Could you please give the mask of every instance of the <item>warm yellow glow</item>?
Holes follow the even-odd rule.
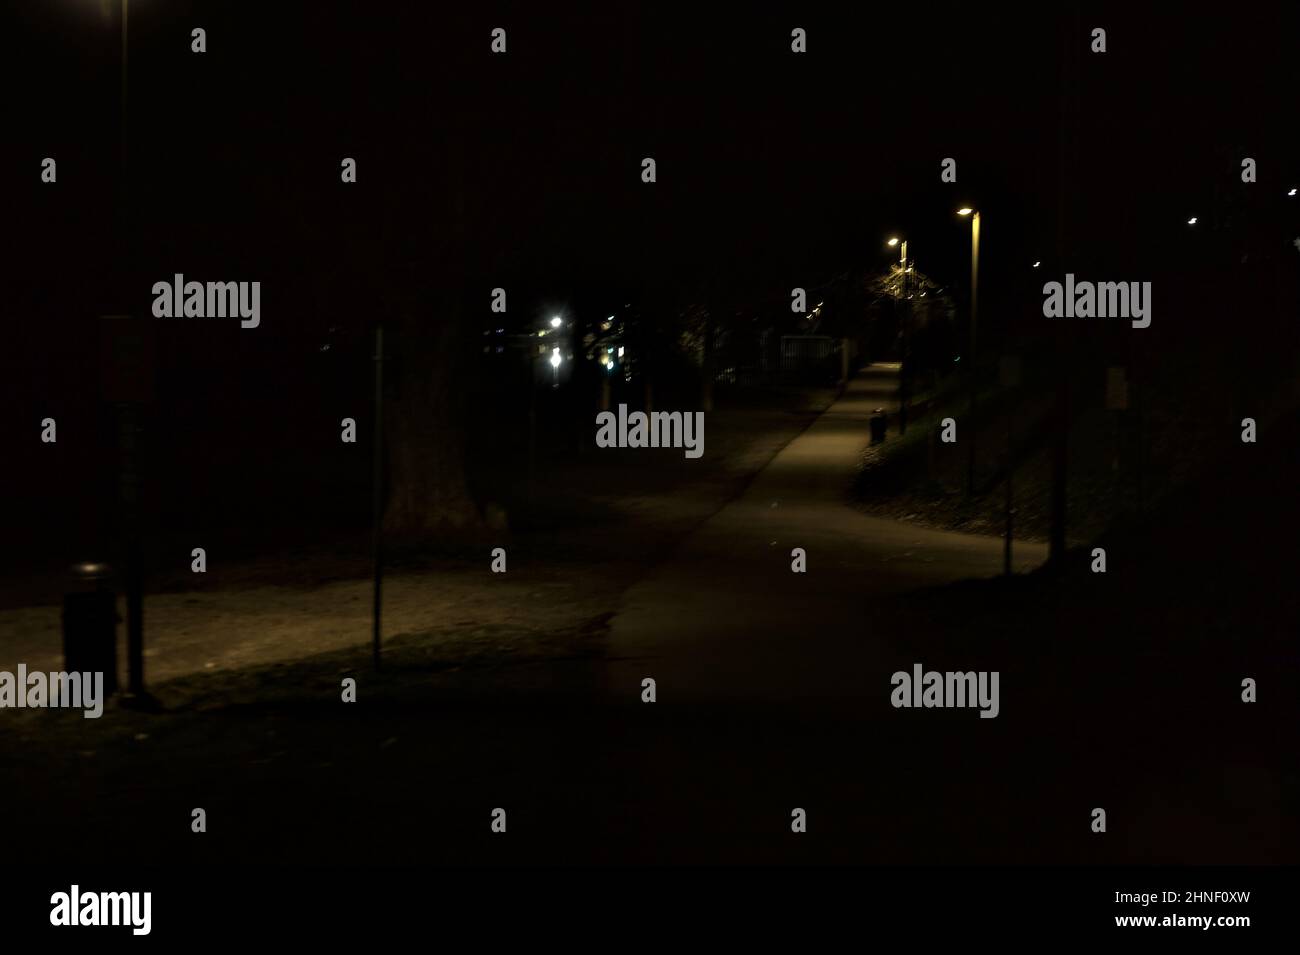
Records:
[[[969,207],[964,207],[958,210],[957,209],[957,214],[963,216],[967,216],[972,214],[974,210]]]
[[[895,237],[888,239],[887,245],[891,247],[895,247],[898,243],[899,239]]]

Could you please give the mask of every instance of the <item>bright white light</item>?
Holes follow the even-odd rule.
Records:
[[[558,350],[557,350],[552,353],[550,360],[551,365],[556,368],[561,364],[562,358]]]
[[[1041,265],[1041,261],[1035,261],[1032,266],[1033,268],[1037,268]]]
[[[1297,189],[1293,187],[1288,191],[1287,196],[1293,197],[1297,195]]]
[[[974,210],[969,207],[964,207],[958,210],[957,209],[957,214],[963,216],[968,216],[972,214]]]
[[[890,238],[886,244],[890,247],[894,247],[898,245],[899,239],[897,238]]]
[[[1193,216],[1187,222],[1188,225],[1196,225],[1198,220],[1197,221],[1197,217]]]
[[[551,324],[552,328],[558,328],[562,325],[562,320],[559,316],[551,318]]]
[[[621,358],[624,356],[625,351],[624,347],[620,346],[617,350],[617,356]]]

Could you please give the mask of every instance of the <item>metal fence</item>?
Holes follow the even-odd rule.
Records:
[[[723,350],[714,379],[721,383],[741,385],[756,384],[807,384],[837,381],[841,370],[840,356],[841,340],[827,336],[763,334],[749,349],[730,348]]]

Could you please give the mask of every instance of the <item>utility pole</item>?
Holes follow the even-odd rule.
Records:
[[[119,447],[121,458],[119,480],[122,517],[124,571],[127,611],[128,704],[138,709],[157,710],[158,704],[146,691],[144,678],[143,619],[143,548],[140,524],[141,499],[140,450],[143,416],[138,399],[117,402]],[[128,0],[121,2],[119,149],[119,179],[118,183],[120,251],[122,262],[119,272],[124,311],[130,313],[131,287],[133,277],[131,251],[134,245],[129,181],[128,42],[129,11]]]
[[[372,429],[373,456],[372,461],[372,551],[373,573],[373,626],[372,639],[373,661],[376,670],[380,667],[381,649],[382,539],[383,495],[382,472],[383,432],[383,362],[384,358],[383,329],[382,324],[376,327],[374,360],[374,413]]]
[[[1058,154],[1058,210],[1057,261],[1068,266],[1071,262],[1072,242],[1072,167],[1077,145],[1077,86],[1079,45],[1083,42],[1079,15],[1077,7],[1060,20],[1061,38],[1061,81]],[[1048,563],[1059,568],[1065,557],[1068,496],[1068,442],[1070,422],[1070,323],[1059,322],[1055,334],[1056,396],[1052,419],[1052,482]]]

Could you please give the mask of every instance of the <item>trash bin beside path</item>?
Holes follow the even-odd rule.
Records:
[[[870,422],[871,445],[882,443],[885,440],[887,431],[887,415],[884,409],[877,407],[873,412]]]
[[[65,672],[102,672],[106,696],[116,692],[118,686],[116,653],[117,649],[116,625],[119,621],[110,566],[100,563],[78,563],[71,568],[71,579],[63,600],[62,622],[64,665]]]

